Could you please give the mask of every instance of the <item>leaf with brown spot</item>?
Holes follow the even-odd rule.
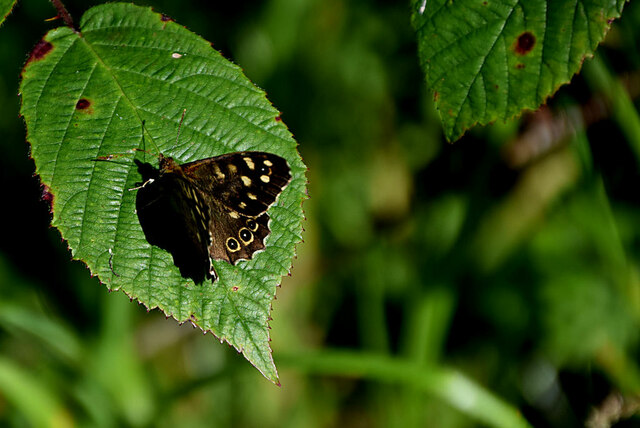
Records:
[[[429,88],[437,95],[436,104],[442,120],[446,137],[451,141],[458,139],[464,132],[477,124],[487,124],[498,119],[507,120],[519,114],[525,109],[535,109],[578,72],[585,58],[591,56],[608,31],[612,20],[619,17],[626,0],[579,0],[571,2],[552,0],[505,1],[449,0],[417,0],[413,0],[413,24],[417,33],[420,60]],[[498,85],[499,91],[492,90]]]
[[[283,275],[288,274],[296,245],[301,239],[303,214],[301,204],[306,194],[305,169],[293,138],[262,90],[254,86],[236,65],[226,60],[204,39],[150,9],[120,2],[93,7],[82,17],[79,34],[66,26],[50,31],[35,48],[23,72],[21,112],[26,122],[34,162],[53,212],[53,223],[67,242],[75,259],[82,260],[110,290],[120,290],[150,308],[158,308],[181,322],[191,322],[235,347],[265,376],[277,384],[278,376],[270,351],[268,322],[271,303]],[[239,151],[262,151],[276,154],[286,159],[291,169],[292,180],[269,210],[271,233],[265,241],[267,247],[249,260],[232,265],[223,261],[213,262],[220,278],[213,284],[199,285],[182,277],[170,254],[146,240],[135,211],[136,191],[131,191],[142,179],[134,160],[157,163],[157,158],[137,149],[143,149],[142,121],[145,121],[146,150],[159,151],[181,163]],[[176,144],[178,125],[184,108],[187,112]]]

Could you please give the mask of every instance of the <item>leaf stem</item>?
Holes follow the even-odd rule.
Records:
[[[51,0],[52,4],[56,9],[58,13],[58,17],[62,18],[66,25],[72,29],[76,32],[78,32],[74,25],[73,20],[71,16],[63,4],[61,0]]]

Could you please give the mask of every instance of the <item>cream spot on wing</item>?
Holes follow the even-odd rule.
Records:
[[[251,186],[251,182],[252,183],[250,178],[246,176],[241,176],[241,180],[242,180],[245,186]]]
[[[217,178],[222,179],[226,178],[225,177],[225,174],[221,171],[219,166],[216,164],[214,164],[214,170],[217,177]]]
[[[229,171],[233,174],[235,174],[237,171],[237,167],[235,165],[231,164],[229,164],[228,167]]]
[[[251,193],[247,193],[247,196],[250,198],[248,199],[257,200],[257,198],[255,194]]]
[[[260,178],[262,182],[267,183],[271,182],[270,181],[270,177],[266,175],[262,175]]]
[[[255,165],[252,159],[248,157],[244,157],[243,159],[247,165],[249,169],[254,170],[255,166]]]
[[[247,207],[245,206],[247,206],[245,202],[240,202],[239,205],[240,208],[243,209]]]
[[[265,165],[269,167],[273,166],[273,163],[272,162],[268,160],[265,160],[263,161],[264,165]]]
[[[232,211],[230,213],[229,211],[229,216],[235,219],[238,219],[239,218],[239,214],[237,212],[233,211]]]

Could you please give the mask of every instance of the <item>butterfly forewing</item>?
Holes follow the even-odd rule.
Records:
[[[212,194],[226,207],[244,216],[256,217],[267,210],[275,201],[277,197],[291,180],[290,169],[285,159],[273,154],[262,152],[238,152],[193,162],[182,165],[186,175],[195,179],[196,185],[206,194]]]
[[[188,191],[189,185],[188,181],[174,173],[161,175],[152,172],[151,175],[142,174],[146,184],[138,190],[136,201],[136,209],[142,228],[149,243],[169,251],[174,256],[174,262],[184,276],[193,278],[198,283],[203,281],[206,276],[215,280],[215,274],[210,274],[210,260],[208,248],[208,240],[209,210],[205,208],[202,199],[193,197],[193,192]],[[139,167],[149,164],[139,163]]]

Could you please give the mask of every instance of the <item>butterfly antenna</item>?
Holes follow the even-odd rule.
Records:
[[[176,138],[176,145],[178,144],[179,138],[180,133],[182,124],[185,117],[186,111],[186,107],[184,110],[183,108],[182,116],[179,125]]]

